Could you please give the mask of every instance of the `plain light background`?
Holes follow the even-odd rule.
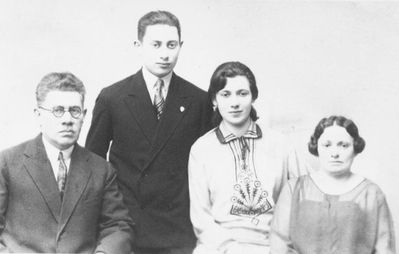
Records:
[[[83,81],[87,89],[86,105],[88,113],[79,142],[83,146],[89,126],[95,99],[101,89],[134,73],[140,68],[140,58],[133,44],[136,37],[137,20],[149,11],[158,9],[171,11],[180,19],[184,43],[175,72],[205,90],[208,88],[210,77],[217,66],[225,61],[238,60],[248,65],[256,76],[260,92],[256,107],[261,117],[260,121],[290,136],[298,150],[315,166],[315,160],[307,151],[306,143],[319,119],[332,114],[340,114],[352,118],[358,126],[367,144],[364,152],[359,155],[353,166],[354,170],[376,182],[385,193],[394,218],[397,240],[399,233],[399,175],[398,171],[399,159],[399,62],[399,2],[299,1],[229,0],[173,1],[90,0],[86,1],[36,0],[0,0],[0,106],[2,118],[0,122],[0,150],[34,137],[39,132],[33,113],[35,102],[34,91],[38,82],[45,74],[55,71],[71,71]]]

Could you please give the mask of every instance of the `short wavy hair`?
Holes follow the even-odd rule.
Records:
[[[84,102],[86,91],[82,81],[78,79],[75,75],[69,72],[54,72],[48,74],[43,77],[37,86],[36,91],[36,97],[37,105],[40,106],[45,101],[47,94],[51,91],[68,91],[77,92],[81,95],[82,101],[82,105]]]
[[[177,17],[171,13],[167,11],[151,11],[143,16],[139,21],[138,24],[137,36],[139,41],[142,41],[145,35],[147,27],[153,25],[161,24],[168,25],[174,27],[176,27],[178,34],[179,40],[181,40],[181,30],[180,23]]]
[[[313,135],[310,137],[310,141],[308,143],[308,149],[311,154],[318,156],[318,141],[320,137],[323,133],[326,128],[335,125],[340,126],[346,129],[347,133],[353,138],[354,142],[354,150],[355,154],[359,154],[364,150],[365,146],[365,141],[359,134],[358,129],[356,125],[352,120],[342,116],[331,115],[330,117],[321,119],[315,128]]]
[[[255,101],[258,96],[258,90],[254,74],[252,72],[247,66],[240,62],[236,61],[234,62],[227,62],[222,64],[217,67],[213,74],[211,78],[210,85],[208,91],[208,95],[211,101],[215,100],[217,92],[221,90],[225,87],[227,82],[227,78],[232,78],[238,76],[243,76],[247,78],[249,82],[250,89],[252,96],[252,100]],[[220,124],[222,117],[218,109],[215,109],[212,119],[212,123],[216,126]],[[255,121],[258,119],[257,113],[253,106],[252,107],[250,112],[250,116],[253,121]]]

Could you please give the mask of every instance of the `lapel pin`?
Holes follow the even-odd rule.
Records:
[[[181,106],[180,108],[180,112],[181,112],[185,111],[185,107]]]

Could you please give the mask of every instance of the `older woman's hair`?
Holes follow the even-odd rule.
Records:
[[[355,154],[361,153],[365,146],[365,141],[359,134],[358,128],[352,120],[342,116],[331,115],[330,117],[321,119],[317,125],[312,136],[311,136],[310,140],[308,144],[308,149],[311,154],[318,156],[318,141],[320,137],[323,133],[326,128],[335,125],[340,126],[346,129],[347,133],[353,138],[354,142],[354,150]]]
[[[221,90],[225,87],[227,82],[227,78],[233,78],[237,76],[243,76],[248,79],[253,101],[257,99],[258,95],[258,89],[256,83],[255,77],[251,70],[247,66],[240,62],[227,62],[218,66],[214,72],[211,78],[209,87],[208,92],[211,102],[215,100],[217,92]],[[221,123],[222,118],[218,109],[215,109],[212,120],[213,124],[216,126]],[[253,121],[257,121],[258,117],[255,109],[252,106],[250,116]]]
[[[82,99],[82,105],[84,102],[86,90],[81,80],[79,80],[76,76],[69,72],[54,72],[48,74],[43,77],[37,86],[36,91],[36,97],[37,105],[40,106],[46,98],[47,94],[51,91],[68,91],[77,92],[81,95]]]

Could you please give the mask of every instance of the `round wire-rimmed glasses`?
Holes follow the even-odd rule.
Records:
[[[79,119],[82,114],[82,109],[78,106],[69,107],[68,110],[64,110],[66,109],[62,106],[58,106],[54,107],[51,109],[45,108],[41,106],[39,106],[39,108],[50,112],[56,117],[58,118],[62,117],[65,113],[65,112],[69,112],[73,118],[78,119]]]

